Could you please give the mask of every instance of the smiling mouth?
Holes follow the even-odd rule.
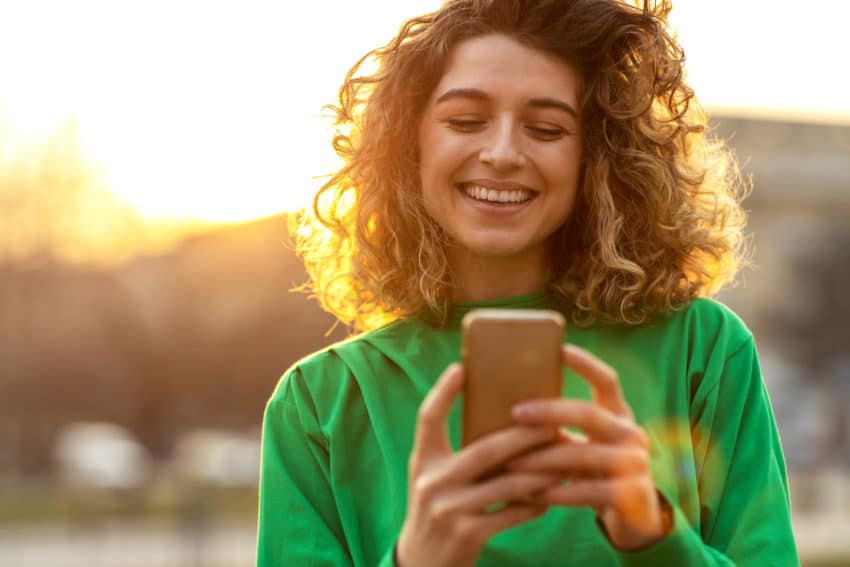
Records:
[[[525,203],[535,197],[535,193],[531,191],[521,189],[507,190],[499,190],[491,189],[475,184],[470,183],[466,184],[459,184],[459,189],[469,197],[475,200],[488,203],[512,205]]]

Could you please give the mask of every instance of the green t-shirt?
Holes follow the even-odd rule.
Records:
[[[477,566],[630,565],[799,565],[791,528],[787,481],[781,447],[751,333],[731,311],[713,300],[696,299],[685,309],[658,316],[641,326],[609,325],[567,329],[567,340],[594,353],[618,371],[626,399],[651,440],[651,469],[656,486],[673,507],[674,527],[669,535],[654,546],[635,553],[618,552],[607,540],[589,508],[551,507],[543,516],[495,535],[483,549]],[[392,566],[392,550],[405,517],[407,493],[407,462],[412,449],[418,406],[447,365],[460,360],[460,317],[473,307],[558,308],[548,296],[540,292],[501,300],[455,305],[449,324],[439,327],[423,318],[410,317],[334,345],[295,363],[283,376],[266,407],[263,429],[257,564],[262,567],[321,565]],[[563,396],[590,400],[589,388],[584,381],[566,370]],[[452,447],[459,448],[460,404],[455,404],[448,420]]]

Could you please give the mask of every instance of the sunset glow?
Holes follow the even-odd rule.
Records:
[[[16,147],[45,138],[62,123],[75,122],[86,157],[101,171],[107,188],[146,217],[232,222],[261,217],[303,206],[318,183],[313,177],[328,172],[334,165],[327,127],[319,117],[322,105],[331,102],[347,68],[364,52],[390,39],[404,18],[438,7],[438,0],[405,0],[334,3],[332,13],[324,3],[241,2],[218,3],[81,1],[77,2],[0,2],[0,121],[4,154],[14,153]],[[803,12],[781,9],[777,2],[724,0],[710,3],[678,0],[672,19],[686,45],[690,78],[707,107],[742,114],[850,123],[847,75],[839,73],[844,3],[813,0]]]

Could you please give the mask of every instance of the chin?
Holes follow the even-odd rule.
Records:
[[[524,250],[523,246],[515,242],[498,242],[489,241],[485,242],[462,242],[459,247],[464,250],[471,256],[483,258],[506,258],[519,255]]]

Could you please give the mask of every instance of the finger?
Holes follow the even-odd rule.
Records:
[[[460,364],[451,364],[446,369],[429,392],[419,407],[413,453],[417,458],[426,460],[431,457],[438,456],[451,452],[446,421],[454,402],[463,387],[463,372]]]
[[[657,496],[655,490],[645,490],[640,481],[636,478],[611,480],[581,480],[553,487],[543,492],[539,497],[539,502],[543,504],[571,506],[588,506],[596,510],[611,509],[616,510],[618,515],[624,519],[633,520],[650,517],[657,513]]]
[[[565,345],[562,349],[562,359],[564,363],[589,383],[593,391],[593,398],[601,405],[613,413],[631,418],[633,417],[631,409],[624,397],[616,370],[589,352],[574,345]]]
[[[589,479],[574,481],[545,490],[540,496],[540,501],[553,505],[576,506],[588,506],[597,509],[612,505],[616,498],[618,489],[614,481],[606,479]]]
[[[648,458],[645,450],[631,446],[623,446],[592,444],[577,445],[563,443],[535,451],[512,460],[506,465],[509,470],[516,471],[557,474],[573,478],[577,475],[606,476],[642,473],[648,469]]]
[[[485,542],[498,533],[512,527],[539,517],[547,511],[548,507],[536,504],[512,504],[500,510],[465,519],[460,524],[460,528],[475,531],[477,541]]]
[[[562,443],[568,443],[581,444],[589,442],[587,436],[580,432],[576,431],[570,431],[563,428],[559,428],[558,433],[558,441]]]
[[[468,445],[455,455],[453,459],[447,462],[446,480],[458,484],[465,484],[473,481],[493,469],[503,465],[507,460],[533,448],[556,441],[559,433],[555,427],[516,426],[494,432]]]
[[[629,418],[619,416],[594,403],[580,400],[542,398],[523,402],[514,406],[512,415],[518,422],[529,425],[545,425],[562,426],[579,428],[593,439],[605,443],[630,443],[643,447],[648,447],[648,439],[644,431]]]
[[[539,497],[540,501],[549,504],[576,506],[581,505],[593,507],[597,509],[612,506],[620,508],[634,500],[638,492],[638,482],[632,478],[627,479],[586,479],[573,481],[546,489]]]
[[[480,514],[489,506],[500,503],[524,501],[537,497],[545,490],[558,484],[560,480],[558,476],[530,473],[502,474],[487,481],[456,488],[443,496],[433,504],[433,513],[437,519],[448,521],[450,517],[460,514]]]

